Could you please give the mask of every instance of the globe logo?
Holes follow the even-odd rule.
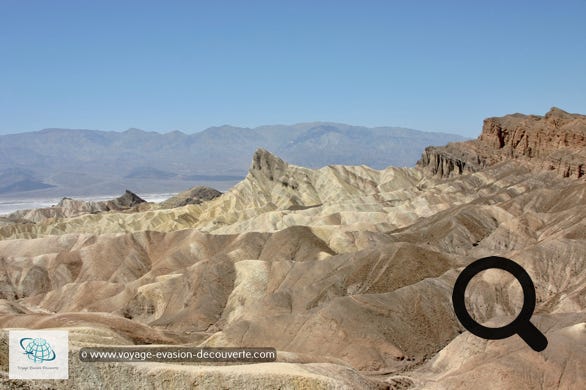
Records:
[[[20,341],[20,345],[28,359],[36,363],[40,363],[55,360],[56,355],[51,346],[45,339],[41,338],[22,338]]]

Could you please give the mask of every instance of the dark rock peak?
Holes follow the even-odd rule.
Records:
[[[250,170],[252,173],[260,171],[263,175],[269,178],[269,180],[273,180],[281,176],[286,169],[288,164],[280,158],[266,150],[262,148],[258,148],[255,152],[253,156],[252,166]]]
[[[222,192],[210,187],[204,186],[197,186],[185,191],[180,193],[160,203],[161,208],[172,208],[179,207],[191,204],[200,204],[204,202],[212,200],[222,195]]]
[[[192,197],[196,197],[208,200],[210,200],[222,194],[223,193],[213,188],[205,186],[197,186],[188,191]]]
[[[131,207],[141,203],[145,203],[146,201],[127,189],[123,195],[113,200],[113,202],[115,202],[117,206],[124,207]]]

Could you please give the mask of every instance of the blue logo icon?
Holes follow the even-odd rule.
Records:
[[[28,359],[36,363],[40,363],[48,361],[52,361],[56,359],[56,355],[51,346],[45,339],[41,338],[21,338],[20,341],[20,345]]]

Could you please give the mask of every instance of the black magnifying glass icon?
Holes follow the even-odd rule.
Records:
[[[454,310],[459,321],[468,331],[479,337],[487,339],[505,339],[517,333],[533,350],[538,352],[543,350],[547,347],[548,341],[544,334],[531,323],[530,319],[534,311],[536,303],[535,287],[528,273],[517,263],[509,259],[496,256],[490,256],[475,261],[466,267],[460,274],[455,283],[452,296]],[[519,282],[523,290],[524,302],[521,311],[515,319],[506,326],[495,328],[485,327],[474,320],[469,314],[465,305],[465,291],[468,284],[474,276],[480,272],[494,268],[504,270],[512,274]]]

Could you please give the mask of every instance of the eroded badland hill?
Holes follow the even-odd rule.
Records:
[[[0,325],[4,330],[0,347],[2,386],[23,385],[7,379],[7,328],[65,328],[71,332],[70,380],[51,383],[56,388],[85,388],[91,384],[123,388],[205,387],[248,388],[438,388],[581,388],[586,381],[586,164],[586,117],[553,109],[543,117],[516,114],[487,120],[477,140],[426,149],[417,167],[376,170],[365,166],[330,166],[315,170],[291,165],[262,148],[254,154],[247,177],[225,194],[192,204],[175,201],[165,205],[143,204],[119,211],[112,209],[24,221],[0,220]],[[537,307],[532,321],[549,337],[549,347],[541,353],[533,352],[518,336],[489,342],[465,331],[454,316],[451,300],[452,287],[461,268],[478,258],[496,254],[514,259],[528,271],[536,287]],[[279,351],[277,363],[220,366],[152,363],[80,363],[75,353],[81,346],[163,344],[214,346],[273,346]],[[519,310],[520,292],[514,279],[485,274],[476,281],[468,300],[470,313],[481,322],[511,321]]]

